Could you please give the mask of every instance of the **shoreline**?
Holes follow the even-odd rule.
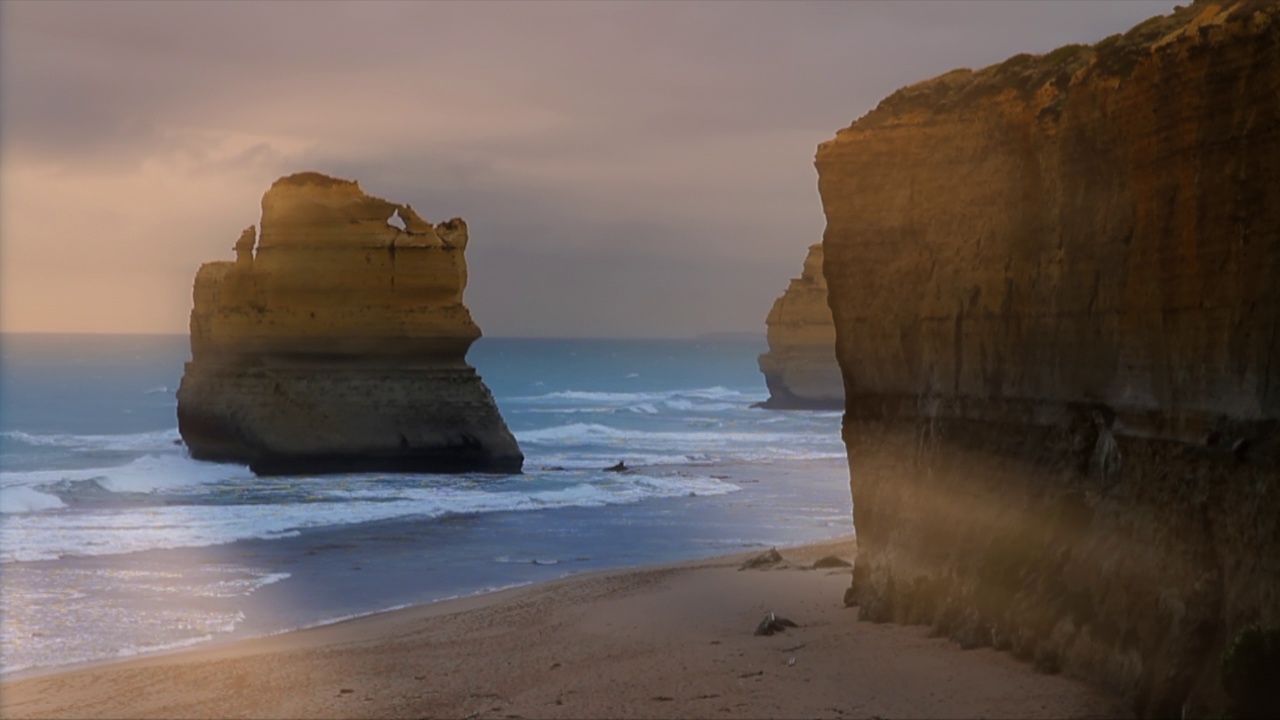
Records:
[[[31,667],[0,673],[0,688],[8,684],[86,670],[95,670],[128,663],[191,653],[209,652],[231,646],[298,633],[303,633],[379,616],[388,615],[451,603],[460,603],[490,595],[511,592],[592,574],[605,574],[614,570],[597,570],[546,581],[527,581],[508,586],[489,589],[481,589],[471,593],[417,603],[407,603],[318,621],[299,626],[272,631],[246,637],[225,636],[176,642],[174,646],[140,650],[132,654],[77,661],[61,665]],[[0,707],[4,702],[0,696]]]
[[[482,588],[449,596],[417,602],[404,603],[308,622],[300,625],[244,636],[230,634],[204,639],[195,638],[179,641],[172,646],[137,650],[129,654],[75,661],[64,664],[36,666],[0,673],[0,685],[59,674],[187,653],[212,651],[226,646],[252,642],[290,634],[307,632],[378,616],[439,607],[442,614],[465,611],[487,604],[481,601],[490,596],[497,596],[568,581],[665,568],[677,568],[709,562],[751,557],[762,552],[761,548],[725,554],[704,556],[668,562],[616,566],[580,571],[569,571],[557,577],[520,581],[505,585]],[[817,541],[775,546],[781,551],[803,550],[812,546],[838,545],[853,541],[853,534]],[[140,551],[138,555],[161,554],[184,551],[184,548]],[[533,560],[533,565],[548,565]],[[455,610],[450,608],[454,603],[460,606]]]
[[[6,717],[422,717],[756,717],[760,716],[1109,717],[1129,714],[1119,700],[1069,678],[1036,674],[1029,665],[991,649],[962,651],[948,640],[926,637],[926,629],[856,622],[856,610],[842,606],[849,569],[804,569],[826,554],[852,560],[855,541],[851,537],[779,548],[786,562],[771,568],[739,569],[752,552],[638,567],[591,571],[543,582],[403,608],[267,636],[50,670],[34,676],[0,678],[0,714]],[[769,610],[796,621],[800,626],[766,638],[752,633]]]
[[[792,460],[770,463],[675,465],[648,468],[635,476],[673,483],[692,477],[714,477],[739,487],[723,496],[669,496],[603,507],[588,505],[427,516],[411,515],[305,528],[274,538],[248,538],[210,546],[153,548],[125,554],[70,557],[6,565],[6,620],[15,640],[5,646],[3,680],[21,679],[69,668],[172,651],[175,640],[187,647],[203,647],[332,623],[336,620],[590,572],[644,566],[808,542],[852,532],[845,465],[837,460]],[[74,592],[73,600],[51,614],[35,600],[80,590],[80,583],[117,593],[104,603]]]

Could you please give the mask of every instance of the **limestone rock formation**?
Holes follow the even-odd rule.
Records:
[[[260,474],[336,472],[363,470],[442,472],[519,472],[523,458],[485,385],[464,357],[481,333],[461,301],[467,278],[464,251],[468,241],[466,223],[457,218],[434,226],[408,207],[363,194],[357,183],[310,172],[278,179],[262,199],[261,233],[249,226],[235,244],[236,261],[205,263],[196,274],[190,332],[192,356],[178,391],[178,427],[194,459],[243,462]]]
[[[759,356],[759,366],[770,392],[770,397],[761,407],[780,409],[812,408],[817,409],[838,409],[844,406],[843,386],[835,356],[835,331],[827,301],[827,288],[823,273],[823,252],[821,243],[809,247],[801,276],[791,281],[786,291],[775,301],[767,318],[769,351]]]
[[[1047,669],[1087,677],[1130,695],[1140,715],[1220,712],[1228,704],[1217,661],[1236,633],[1249,624],[1280,625],[1280,134],[1280,4],[1244,0],[1194,3],[1090,47],[1068,46],[1042,56],[1022,55],[980,71],[958,70],[901,90],[818,148],[816,163],[825,215],[825,267],[847,400],[845,423],[859,552],[849,600],[866,620],[928,623],[966,645],[1005,647]]]

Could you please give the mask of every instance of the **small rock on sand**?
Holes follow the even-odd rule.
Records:
[[[796,628],[798,624],[786,618],[777,615],[770,610],[759,624],[755,630],[754,635],[759,636],[770,636],[776,633],[785,631],[787,627]]]
[[[771,568],[786,561],[784,559],[775,548],[771,548],[766,552],[748,559],[741,564],[739,570]]]

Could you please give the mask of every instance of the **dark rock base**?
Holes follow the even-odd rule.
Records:
[[[1268,461],[1250,462],[1231,453],[1169,441],[1114,436],[1094,415],[1065,412],[1060,423],[1038,426],[971,420],[846,417],[844,432],[849,454],[859,552],[847,603],[859,606],[861,619],[927,625],[967,647],[990,646],[1011,651],[1046,672],[1063,672],[1099,683],[1132,699],[1135,711],[1142,716],[1190,716],[1222,712],[1228,703],[1220,677],[1220,658],[1238,632],[1249,625],[1276,626],[1280,618],[1280,469]]]
[[[842,410],[846,407],[838,371],[834,373],[834,380],[820,376],[810,383],[815,386],[812,393],[796,392],[790,387],[782,372],[774,372],[762,371],[771,396],[766,400],[751,407],[775,410]],[[825,390],[818,390],[817,386],[825,384]]]
[[[178,427],[193,459],[245,463],[259,475],[342,473],[347,472],[520,473],[524,458],[479,376],[469,367],[429,368],[388,368],[313,366],[240,368],[232,366],[188,363],[178,394]]]

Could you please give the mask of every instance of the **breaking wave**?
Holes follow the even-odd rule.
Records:
[[[33,447],[45,447],[76,451],[148,452],[171,450],[182,443],[177,427],[165,430],[130,434],[79,435],[69,434],[41,434],[18,431],[0,431],[0,438]]]
[[[296,479],[290,482],[312,499],[308,502],[243,504],[230,514],[223,503],[191,503],[117,507],[98,512],[63,513],[19,512],[9,515],[0,527],[0,562],[47,560],[61,557],[109,555],[163,548],[216,546],[244,539],[272,539],[295,536],[301,528],[354,524],[400,517],[436,518],[457,515],[630,504],[652,498],[721,495],[739,490],[738,486],[710,477],[691,475],[657,476],[595,472],[567,473],[568,481],[518,479],[491,485],[478,482],[442,486],[438,478],[427,476],[396,476],[397,484],[388,484],[386,476],[359,475]]]
[[[616,392],[565,390],[530,396],[524,396],[509,398],[514,402],[545,403],[567,401],[578,403],[596,403],[614,405],[624,405],[659,402],[681,398],[688,398],[718,401],[736,401],[747,403],[765,399],[767,395],[753,393],[749,394],[720,386],[703,388],[649,392]]]

